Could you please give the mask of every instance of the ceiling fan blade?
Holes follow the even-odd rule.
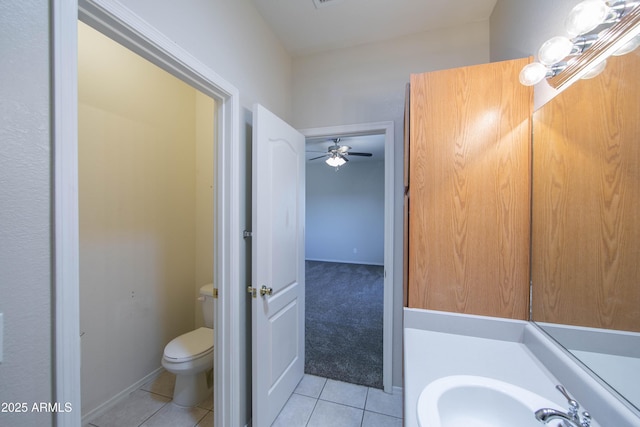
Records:
[[[354,152],[349,152],[345,154],[347,154],[351,156],[360,156],[371,157],[372,155],[372,153]]]
[[[309,159],[309,161],[310,161],[326,157],[327,156],[326,154],[321,156],[320,156]]]

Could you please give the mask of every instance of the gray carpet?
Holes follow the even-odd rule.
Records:
[[[305,373],[371,387],[382,388],[383,322],[383,266],[306,261],[306,314]]]

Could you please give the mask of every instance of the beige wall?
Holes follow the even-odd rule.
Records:
[[[202,285],[213,282],[214,238],[214,179],[215,175],[214,162],[214,126],[212,126],[212,119],[215,115],[215,101],[202,93],[196,91],[195,132],[195,155],[195,186],[195,222],[196,226],[195,245],[195,297],[199,297],[199,289]],[[201,305],[196,302],[195,311],[195,327],[203,326]]]
[[[212,281],[212,216],[205,220],[207,214],[212,215],[213,117],[213,101],[182,82],[81,23],[79,29],[79,199],[80,221],[80,290],[82,345],[82,380],[83,414],[94,409],[160,367],[164,345],[173,338],[194,328],[196,281]],[[208,186],[208,194],[198,190]],[[197,192],[206,199],[198,201]],[[195,220],[202,220],[202,228]]]

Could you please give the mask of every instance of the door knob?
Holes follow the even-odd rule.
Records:
[[[266,295],[272,295],[273,291],[273,289],[264,285],[263,285],[260,290],[260,295],[264,297]]]

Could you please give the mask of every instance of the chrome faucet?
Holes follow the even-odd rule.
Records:
[[[535,414],[536,419],[542,423],[545,424],[553,420],[560,420],[563,427],[590,427],[591,421],[591,415],[586,411],[582,413],[582,418],[579,414],[579,403],[573,399],[562,385],[557,385],[556,388],[564,395],[568,402],[569,408],[566,413],[552,408],[543,408],[536,411]]]
[[[545,424],[553,420],[561,420],[563,427],[590,427],[590,415],[586,412],[583,413],[583,417],[581,420],[578,414],[575,418],[567,413],[555,409],[547,408],[536,410],[535,414],[536,418],[541,422]]]

